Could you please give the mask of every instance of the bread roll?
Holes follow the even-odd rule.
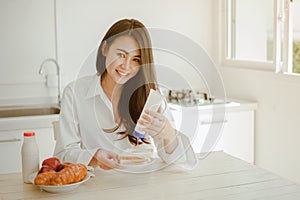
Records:
[[[80,181],[83,180],[87,173],[87,169],[85,165],[81,164],[67,164],[69,165],[65,165],[63,169],[58,172],[46,172],[38,174],[34,181],[36,185],[61,185],[75,183]]]

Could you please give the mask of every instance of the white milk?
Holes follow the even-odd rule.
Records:
[[[24,183],[30,183],[29,178],[29,176],[33,173],[38,171],[39,169],[39,151],[34,132],[25,132],[24,135],[24,139],[21,152],[22,156],[22,171],[23,179]]]

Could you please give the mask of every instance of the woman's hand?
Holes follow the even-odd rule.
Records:
[[[94,167],[98,166],[103,169],[106,170],[115,169],[113,168],[121,169],[120,163],[120,159],[118,155],[112,152],[108,151],[104,149],[98,149],[97,151],[90,162],[89,165]]]
[[[164,140],[164,144],[166,152],[168,153],[172,153],[176,147],[177,147],[178,143],[176,136],[176,131],[171,125],[167,118],[161,114],[160,113],[149,110],[145,110],[145,112],[138,121],[142,126],[144,126],[143,130],[148,134],[153,137],[156,137]]]

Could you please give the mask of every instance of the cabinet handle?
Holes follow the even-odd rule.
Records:
[[[227,120],[218,120],[214,121],[201,121],[201,125],[214,124],[222,123],[226,123],[229,121]]]
[[[0,143],[4,143],[17,142],[21,141],[21,139],[15,138],[11,139],[8,139],[0,140]]]

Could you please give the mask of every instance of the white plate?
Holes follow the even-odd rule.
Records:
[[[49,185],[37,185],[39,188],[45,191],[52,193],[56,193],[67,192],[73,190],[79,186],[81,184],[89,180],[90,177],[94,177],[95,175],[93,173],[89,172],[87,172],[87,174],[83,180],[82,181],[70,184],[60,185],[55,186]],[[31,174],[29,178],[30,182],[34,184],[34,180],[37,174],[37,172]]]
[[[132,165],[126,164],[128,165],[124,164],[121,163],[120,166],[124,168],[121,169],[115,169],[116,171],[128,173],[146,173],[156,171],[161,169],[167,166],[168,165],[159,158],[151,158],[151,161],[145,163],[135,164],[130,164]]]
[[[132,163],[130,160],[121,162],[123,161],[121,160],[120,166],[121,166],[125,168],[139,168],[144,167],[150,165],[154,162],[154,159],[150,157],[136,156],[132,156],[135,157],[139,157],[143,159],[144,159],[144,161],[135,163],[134,160]],[[128,157],[130,157],[129,155]]]

